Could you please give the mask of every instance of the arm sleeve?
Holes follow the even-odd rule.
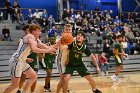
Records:
[[[86,55],[89,56],[91,55],[91,52],[88,47],[86,47],[85,52]]]

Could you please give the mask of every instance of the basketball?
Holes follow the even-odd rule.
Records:
[[[72,43],[73,41],[73,36],[72,35],[68,33],[63,33],[65,34],[62,34],[61,40],[61,44],[66,45],[68,45]]]

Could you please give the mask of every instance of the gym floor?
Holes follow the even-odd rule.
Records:
[[[104,93],[140,93],[140,71],[136,71],[138,72],[121,73],[119,76],[120,80],[119,82],[113,82],[110,77],[111,76],[95,77],[94,77],[96,81],[97,85],[98,88]],[[71,91],[70,93],[92,93],[92,91],[87,81],[85,81],[87,80],[78,76],[73,76],[70,81],[69,83],[69,87]],[[38,78],[38,82],[35,90],[35,93],[44,93],[43,91],[44,81],[45,79],[44,78],[40,78],[39,80]],[[52,89],[51,93],[56,93],[56,90],[57,84],[59,80],[59,78],[57,77],[53,77],[51,83],[51,91]],[[10,86],[10,81],[0,81],[0,93],[4,93],[3,92],[8,86],[9,84]]]

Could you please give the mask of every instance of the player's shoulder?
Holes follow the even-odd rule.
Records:
[[[32,34],[28,34],[24,37],[27,39],[35,39],[35,38]]]

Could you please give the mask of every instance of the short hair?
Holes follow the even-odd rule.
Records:
[[[123,39],[123,35],[117,35],[116,39],[117,38],[118,39],[122,37]]]
[[[41,27],[35,24],[31,24],[29,27],[29,32],[32,33],[32,31],[37,30],[37,29],[41,30]]]
[[[78,34],[76,35],[81,34],[85,39],[86,37],[86,36],[84,32],[80,31],[76,33]]]
[[[22,28],[23,31],[25,31],[30,28],[28,27],[30,26],[28,23],[26,26],[25,24]]]
[[[72,25],[70,24],[65,24],[64,28],[69,27],[67,28],[72,28]]]

